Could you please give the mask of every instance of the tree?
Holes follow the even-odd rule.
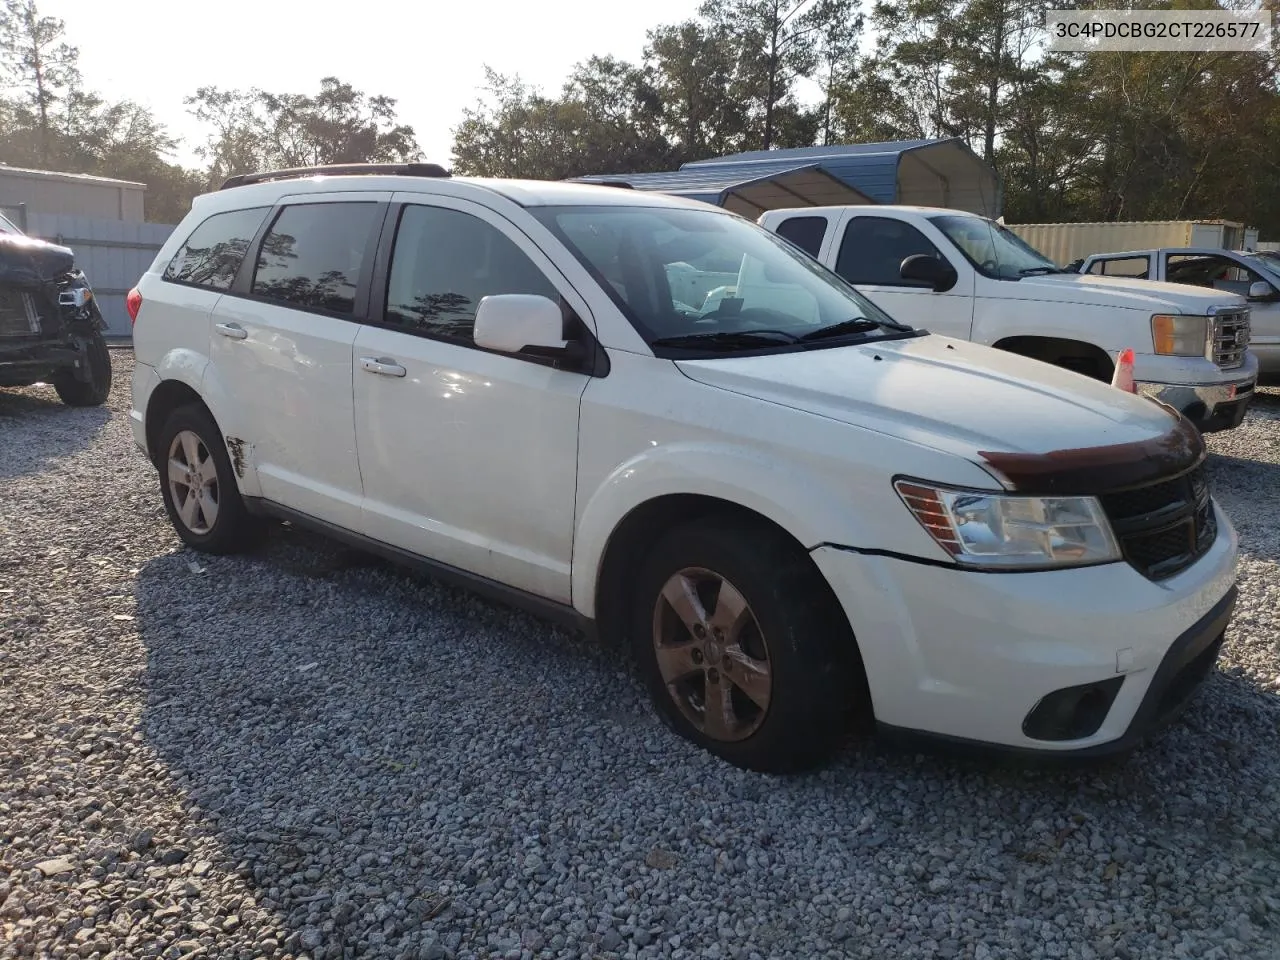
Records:
[[[454,129],[454,167],[470,175],[554,179],[565,179],[593,172],[665,170],[673,162],[671,146],[663,135],[660,98],[640,69],[614,58],[593,57],[574,68],[559,97],[551,98],[528,86],[518,77],[506,77],[486,67],[486,97],[464,112],[463,122]]]
[[[209,165],[210,181],[267,167],[281,168],[355,162],[407,162],[421,157],[413,129],[397,121],[394,99],[383,96],[369,96],[334,77],[322,78],[318,94],[272,93],[255,88],[245,91],[203,87],[184,100],[193,116],[214,128],[200,154]]]
[[[47,168],[53,154],[51,114],[57,104],[73,95],[79,88],[78,49],[65,42],[65,26],[62,20],[41,15],[34,0],[6,0],[0,23],[0,49],[5,59],[5,74],[11,88],[19,91],[18,112],[27,111],[34,117],[38,136],[37,163]]]
[[[864,22],[860,0],[821,0],[812,16],[820,26],[818,48],[823,93],[822,106],[822,143],[829,146],[833,140],[836,101],[840,91],[851,86],[856,77],[859,48]]]
[[[817,50],[825,5],[812,5],[812,0],[705,0],[700,12],[710,23],[728,32],[736,42],[740,59],[740,72],[745,82],[747,101],[763,120],[759,148],[767,150],[774,146],[779,109],[785,105],[794,105],[794,89],[797,79],[810,77],[817,65]]]
[[[648,82],[658,95],[661,106],[663,129],[681,163],[750,148],[747,142],[749,127],[747,112],[743,109],[737,45],[731,32],[722,25],[709,25],[690,20],[680,24],[659,27],[649,31],[644,56]]]

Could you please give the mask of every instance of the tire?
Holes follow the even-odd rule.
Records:
[[[870,697],[852,629],[833,594],[806,554],[777,530],[730,518],[702,520],[670,531],[654,547],[643,564],[633,594],[630,631],[635,658],[660,717],[673,731],[737,767],[767,773],[795,773],[824,764],[850,731],[850,719],[870,719]],[[690,586],[702,611],[685,602]],[[712,705],[729,708],[712,715],[707,712],[708,695]]]
[[[78,379],[72,370],[61,370],[53,377],[53,385],[59,397],[65,404],[76,407],[99,406],[107,401],[112,387],[112,366],[108,348],[101,331],[95,328],[77,330],[77,337],[83,345],[89,372],[89,381]]]
[[[250,549],[260,541],[265,524],[249,513],[239,492],[223,437],[213,418],[203,406],[191,404],[174,409],[160,431],[157,449],[159,455],[158,474],[166,512],[181,540],[193,549],[212,554],[232,554]],[[203,490],[205,496],[192,500],[192,491]],[[194,465],[195,473],[186,473],[183,467]]]

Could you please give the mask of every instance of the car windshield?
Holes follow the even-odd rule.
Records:
[[[957,246],[974,267],[988,277],[1005,280],[1017,280],[1028,276],[1066,272],[1011,231],[1002,225],[988,219],[974,216],[943,215],[930,218],[933,223]]]
[[[1280,280],[1280,254],[1272,255],[1265,253],[1260,253],[1241,258],[1252,267],[1268,277]]]
[[[831,271],[795,247],[746,219],[719,211],[637,206],[564,206],[531,210],[575,255],[659,355],[692,351],[711,353],[815,348],[861,339],[917,335],[915,330],[897,323]]]
[[[0,235],[13,235],[22,236],[24,235],[20,229],[4,216],[0,214]]]

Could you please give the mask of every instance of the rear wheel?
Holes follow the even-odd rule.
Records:
[[[261,535],[263,523],[249,513],[238,490],[223,438],[211,415],[202,406],[186,405],[173,410],[162,429],[157,448],[162,457],[159,472],[165,509],[178,535],[189,546],[206,553],[221,554],[240,552],[253,546]]]
[[[674,731],[738,767],[784,774],[824,763],[849,730],[850,712],[869,717],[869,698],[854,638],[842,610],[807,556],[779,532],[763,525],[746,527],[734,520],[704,520],[676,529],[663,537],[649,554],[635,588],[631,631],[637,659],[659,714]]]
[[[73,370],[60,370],[53,379],[53,385],[60,399],[66,404],[72,406],[97,406],[105,403],[109,396],[112,384],[112,370],[109,350],[100,330],[91,327],[77,331],[77,339],[83,352],[87,366],[88,380],[81,380]]]

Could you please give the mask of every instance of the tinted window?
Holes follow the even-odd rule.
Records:
[[[1262,275],[1231,258],[1219,256],[1188,254],[1179,254],[1167,256],[1166,278],[1173,282],[1209,287],[1247,297],[1251,284],[1265,279]]]
[[[476,309],[483,296],[506,294],[539,294],[557,302],[560,295],[540,269],[507,237],[491,225],[471,215],[446,208],[412,205],[405,207],[396,236],[390,272],[384,322],[399,325],[434,336],[471,344]]]
[[[261,207],[216,214],[203,221],[192,233],[167,266],[163,276],[167,280],[188,283],[224,291],[231,286],[252,240],[270,208]]]
[[[914,226],[894,219],[875,217],[857,217],[848,222],[837,260],[836,272],[851,283],[930,287],[927,282],[903,280],[900,274],[901,261],[912,255],[923,254],[944,259],[935,246]]]
[[[1146,279],[1148,272],[1148,257],[1129,257],[1097,261],[1090,268],[1090,274],[1142,279]]]
[[[827,226],[827,219],[823,217],[792,217],[781,222],[776,230],[777,234],[793,243],[812,256],[817,257]]]
[[[348,314],[353,312],[356,289],[369,246],[379,206],[373,202],[340,202],[296,205],[285,207],[263,240],[252,288],[253,293],[299,306]]]

